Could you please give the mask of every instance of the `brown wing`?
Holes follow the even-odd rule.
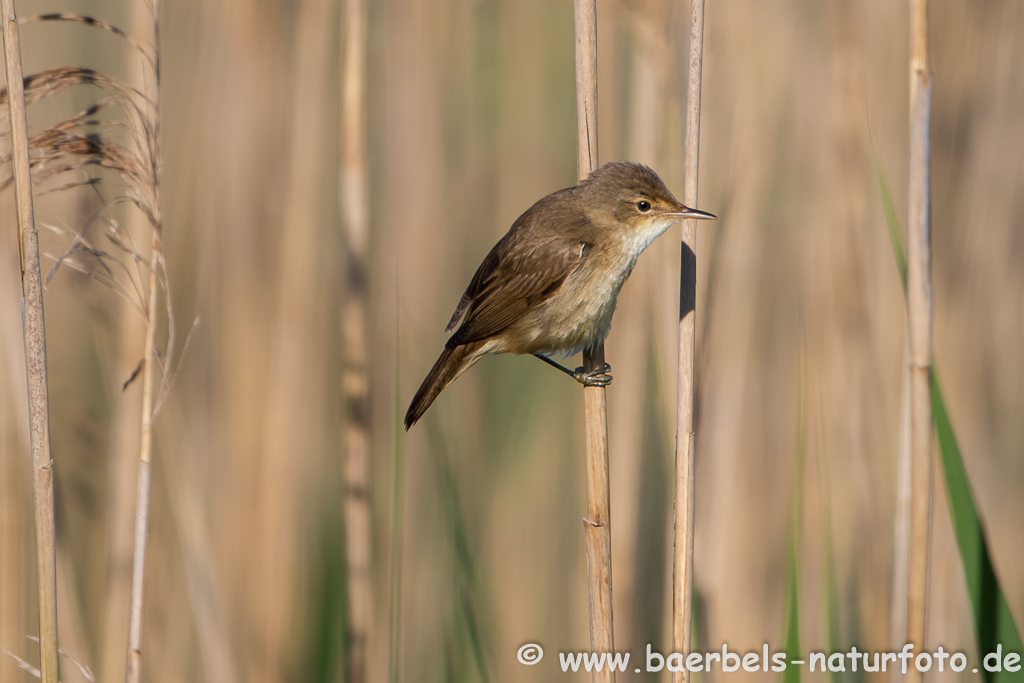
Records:
[[[486,286],[492,282],[495,275],[495,271],[501,261],[500,249],[503,245],[504,239],[495,245],[478,268],[471,282],[462,296],[450,320],[445,329],[446,334],[452,332],[463,317],[472,301],[479,296]]]
[[[591,246],[577,237],[579,230],[568,229],[557,235],[538,236],[531,220],[531,212],[527,212],[516,223],[510,231],[491,251],[478,269],[460,302],[448,326],[449,331],[465,315],[462,325],[448,341],[445,347],[452,348],[459,345],[489,338],[507,328],[536,306],[554,294],[587,254]],[[584,219],[569,220],[574,223]]]

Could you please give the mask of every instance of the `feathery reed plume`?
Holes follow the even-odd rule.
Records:
[[[55,12],[20,18],[18,23],[23,24],[41,22],[52,22],[59,21],[77,23],[102,29],[120,37],[130,44],[145,60],[150,69],[155,73],[157,69],[157,58],[156,51],[153,45],[146,45],[135,36],[106,21],[91,16],[70,12]],[[149,5],[143,2],[143,7],[149,11]]]
[[[142,113],[135,101],[135,96],[142,96],[139,92],[118,80],[91,69],[72,66],[63,66],[51,68],[23,78],[24,93],[26,105],[30,105],[77,85],[93,85],[113,95],[121,95],[117,100],[118,104],[132,108],[137,112]],[[0,88],[0,105],[7,101],[7,88]]]
[[[586,475],[588,513],[584,521],[588,574],[591,650],[595,652],[614,652],[613,625],[610,511],[610,491],[608,459],[607,403],[605,386],[589,386],[584,388]],[[578,178],[583,179],[598,167],[597,110],[596,0],[574,0],[577,125]],[[604,365],[604,343],[583,352],[583,371],[590,372]],[[615,681],[614,670],[594,670],[593,681]]]
[[[19,33],[13,0],[0,0],[0,4],[6,75],[10,87],[7,99],[15,192],[23,301],[23,321],[28,390],[30,449],[32,459],[38,582],[40,650],[40,677],[43,683],[58,683],[58,661],[53,464],[50,455],[46,344],[38,237],[35,225],[27,118]]]
[[[371,562],[369,417],[370,396],[369,355],[367,345],[367,246],[369,226],[366,182],[367,170],[365,109],[366,105],[366,31],[365,0],[346,0],[344,15],[344,43],[342,68],[340,206],[346,253],[346,288],[342,316],[342,331],[344,347],[343,390],[346,412],[344,431],[344,503],[347,591],[347,681],[361,683],[367,679],[368,639],[372,631],[373,605]]]
[[[694,517],[694,459],[695,437],[693,420],[694,402],[695,319],[697,266],[696,257],[696,220],[684,220],[683,224],[680,271],[680,306],[677,417],[673,501],[674,542],[673,547],[673,606],[672,613],[673,635],[672,640],[673,650],[686,656],[690,649],[692,601]],[[683,202],[691,207],[697,204],[697,189],[704,4],[703,0],[691,0],[691,13],[689,25],[689,47]],[[672,673],[672,681],[680,683],[690,680],[686,669]]]
[[[930,228],[930,140],[931,78],[929,70],[927,46],[927,0],[910,0],[910,164],[908,236],[907,247],[907,326],[910,343],[910,413],[911,481],[910,530],[907,601],[907,640],[920,652],[925,646],[925,635],[931,528],[932,467],[931,442],[932,424],[931,397],[932,322]],[[921,681],[924,675],[912,666],[909,681]]]
[[[110,23],[80,14],[57,13],[25,18],[22,22],[66,21],[96,27],[125,39],[140,56],[151,73],[140,79],[144,83],[143,92],[97,71],[73,66],[56,67],[16,81],[24,86],[24,101],[32,103],[79,85],[94,85],[106,95],[82,111],[30,137],[27,157],[35,181],[51,192],[100,183],[100,178],[85,176],[47,187],[45,183],[73,172],[99,168],[114,170],[124,187],[124,194],[104,200],[105,207],[78,232],[64,253],[55,258],[47,282],[63,264],[110,286],[134,310],[142,314],[144,333],[143,359],[126,383],[141,373],[143,389],[139,437],[134,544],[129,622],[127,679],[136,682],[139,676],[143,584],[150,492],[153,420],[170,387],[172,373],[167,360],[174,357],[174,320],[163,257],[160,191],[161,158],[159,148],[159,69],[156,21],[157,3],[144,3],[153,27],[153,39],[150,47]],[[147,256],[135,248],[130,232],[120,226],[111,211],[122,203],[136,207],[151,237],[151,247]],[[99,220],[107,225],[106,239],[116,248],[114,254],[96,247],[85,234],[89,227]],[[162,305],[167,319],[167,335],[162,353],[156,349],[157,319]],[[17,145],[11,145],[16,156],[0,155],[0,163],[14,160],[14,174],[0,178],[0,190],[17,179]],[[117,105],[125,121],[93,119],[102,109]],[[127,141],[120,142],[110,134],[121,128]],[[0,102],[9,96],[6,89],[0,91]]]

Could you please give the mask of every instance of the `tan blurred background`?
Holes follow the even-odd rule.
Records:
[[[881,203],[875,160],[905,218],[908,83],[907,4],[885,0],[707,0],[699,207],[721,217],[699,229],[696,580],[699,648],[781,649],[789,507],[799,500],[801,633],[806,650],[825,648],[831,562],[837,591],[839,646],[887,650],[904,306]],[[145,681],[343,681],[345,592],[342,499],[341,299],[346,273],[337,202],[341,4],[327,1],[179,0],[162,6],[162,113],[165,241],[179,342],[199,319],[173,389],[158,417],[143,640]],[[533,200],[575,181],[572,7],[570,0],[379,0],[368,9],[369,291],[373,628],[370,639],[371,680],[434,681],[562,681],[556,653],[587,648],[581,391],[532,358],[487,358],[450,388],[407,437],[398,425],[409,399],[444,343],[443,326],[483,254]],[[934,74],[932,174],[936,360],[1001,580],[1019,624],[1024,614],[1024,352],[1024,6],[1018,0],[932,1],[930,36]],[[135,476],[138,382],[120,391],[141,356],[141,340],[125,332],[126,306],[107,286],[63,268],[46,289],[53,454],[56,475],[60,644],[107,682],[122,677]],[[649,249],[623,292],[606,350],[616,378],[609,392],[616,643],[639,660],[646,644],[668,651],[668,586],[679,237],[676,227]],[[599,1],[600,157],[647,162],[680,191],[685,1]],[[0,645],[34,662],[34,554],[13,201],[0,196],[0,349]],[[929,641],[974,654],[970,615],[942,488],[936,488]],[[132,70],[121,39],[83,26],[30,25],[22,29],[26,73],[73,62],[128,80]],[[101,207],[95,191],[39,197],[38,222],[74,233]],[[126,3],[21,0],[18,12],[80,11],[130,27]],[[96,92],[79,88],[30,110],[30,126],[41,126],[95,102]],[[516,649],[528,641],[544,645],[546,661],[529,669],[515,662]],[[0,655],[0,682],[30,680],[10,658]],[[59,254],[69,238],[42,229],[44,252]],[[806,444],[802,479],[793,474],[799,440]],[[83,680],[66,662],[63,681]],[[108,176],[101,192],[119,194]]]

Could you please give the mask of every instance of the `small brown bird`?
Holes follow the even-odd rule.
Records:
[[[419,420],[441,391],[486,354],[499,353],[532,354],[587,385],[607,385],[611,380],[608,365],[586,374],[581,367],[573,373],[547,357],[559,353],[565,357],[600,344],[608,333],[618,294],[642,251],[673,224],[684,219],[715,219],[714,215],[684,206],[675,198],[655,172],[646,166],[627,162],[609,162],[575,186],[547,195],[523,213],[484,259],[459,302],[445,332],[457,328],[414,397],[405,417],[406,430]]]

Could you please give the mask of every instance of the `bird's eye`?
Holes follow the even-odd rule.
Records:
[[[650,202],[646,200],[640,200],[636,202],[636,206],[639,211],[645,213],[651,210],[652,207]]]

